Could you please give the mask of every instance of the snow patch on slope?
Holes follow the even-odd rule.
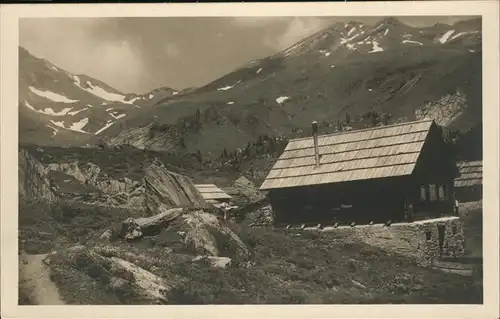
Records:
[[[66,129],[64,125],[64,122],[62,121],[57,121],[57,122],[53,120],[50,120],[50,122],[56,126],[60,127],[61,128]]]
[[[82,118],[80,121],[72,123],[70,127],[69,128],[70,130],[78,132],[86,133],[88,133],[82,130],[89,122],[89,119],[87,118]]]
[[[331,54],[331,52],[324,50],[319,50],[320,53],[327,57]]]
[[[373,47],[371,51],[367,52],[370,53],[372,53],[384,51],[385,50],[381,47],[380,47],[378,42],[377,41],[373,41],[372,43]]]
[[[228,86],[230,85],[216,89],[219,91],[226,91],[234,87],[234,85]]]
[[[47,124],[46,126],[52,129],[53,131],[52,136],[55,136],[57,134],[58,130],[58,129],[54,127]]]
[[[373,28],[373,31],[377,31],[385,25],[383,24],[378,25],[374,30]]]
[[[448,40],[451,41],[459,37],[469,34],[475,34],[479,32],[477,31],[474,31],[470,32],[461,32],[454,35]]]
[[[65,108],[62,110],[58,112],[55,111],[51,108],[46,108],[43,110],[38,110],[36,109],[26,101],[24,101],[26,107],[35,112],[40,113],[45,115],[56,116],[64,116],[68,114],[72,109],[73,108]]]
[[[42,91],[30,86],[29,89],[34,93],[39,96],[52,101],[62,103],[74,103],[79,101],[70,99],[63,95],[49,91]]]
[[[276,97],[276,102],[279,104],[281,104],[290,98],[286,96],[281,96],[277,98]]]
[[[110,127],[115,123],[111,120],[107,122],[105,126],[104,126],[94,133],[96,135],[100,134],[102,132]]]
[[[116,114],[113,112],[112,112],[108,113],[108,114],[115,119],[119,119],[124,117],[127,115],[124,113],[118,115],[114,115]]]
[[[422,46],[423,44],[421,42],[409,40],[403,40],[402,43],[417,44]]]
[[[88,134],[88,132],[81,130],[88,124],[89,120],[88,118],[82,118],[80,121],[72,123],[69,127],[65,127],[64,122],[62,121],[58,121],[50,120],[51,123],[61,128],[78,132]]]
[[[86,81],[88,88],[81,86],[81,79],[77,76],[73,76],[74,82],[79,88],[85,91],[94,95],[95,96],[107,101],[115,102],[119,102],[127,104],[132,104],[139,98],[135,98],[131,100],[125,100],[125,96],[122,94],[120,94],[109,92],[97,85],[93,85],[90,81]]]
[[[439,42],[443,44],[447,42],[452,34],[456,31],[455,30],[451,30],[449,31],[448,31],[441,36],[442,37],[438,39]]]
[[[79,113],[88,109],[89,108],[84,108],[79,110],[68,112],[68,114],[73,116]]]

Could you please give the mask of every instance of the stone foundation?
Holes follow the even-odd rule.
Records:
[[[463,256],[465,243],[462,223],[458,217],[442,217],[444,218],[431,219],[409,223],[395,223],[388,227],[381,225],[367,225],[352,227],[345,227],[337,228],[327,227],[322,231],[344,232],[347,237],[354,236],[354,239],[379,248],[415,259],[418,264],[425,266],[432,266],[434,261],[442,257],[456,257]],[[442,243],[441,247],[438,227],[442,227]]]

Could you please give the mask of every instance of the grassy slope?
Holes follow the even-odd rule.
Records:
[[[346,238],[336,238],[334,233],[297,233],[267,229],[255,229],[233,224],[233,228],[252,250],[253,266],[222,269],[211,268],[202,263],[192,263],[179,252],[172,254],[165,247],[171,245],[172,237],[167,233],[144,239],[136,244],[115,244],[128,251],[146,256],[141,266],[175,283],[177,277],[185,279],[170,294],[169,299],[172,304],[305,303],[482,303],[482,279],[479,272],[469,278],[420,267],[411,261],[370,246],[351,242]],[[98,208],[87,205],[61,204],[46,206],[35,203],[20,203],[20,232],[21,248],[29,253],[44,253],[78,244],[94,245],[93,239],[108,227],[136,213],[128,210]],[[140,301],[131,296],[117,296],[107,291],[96,281],[83,272],[84,262],[75,269],[70,260],[61,259],[54,268],[52,279],[58,284],[66,301],[75,304],[121,304]],[[478,236],[469,232],[467,236]]]
[[[341,61],[329,62],[324,59],[311,59],[307,56],[284,62],[277,58],[273,65],[263,66],[263,71],[256,76],[255,71],[259,65],[237,71],[215,81],[211,85],[182,98],[151,109],[151,113],[128,119],[128,126],[133,127],[145,125],[151,121],[151,114],[156,114],[159,125],[166,125],[165,129],[156,133],[159,139],[167,144],[150,145],[149,147],[169,147],[181,149],[175,142],[183,135],[188,150],[217,155],[225,148],[232,150],[256,139],[260,134],[293,136],[292,130],[309,130],[310,121],[319,119],[330,124],[345,120],[345,114],[349,113],[354,120],[370,111],[389,113],[396,119],[414,120],[414,110],[429,101],[435,101],[443,96],[460,90],[466,96],[468,108],[454,125],[463,130],[469,129],[480,121],[481,115],[481,59],[480,52],[472,53],[462,49],[426,47],[422,48],[408,48],[395,52],[384,52],[359,58],[354,57]],[[183,123],[195,121],[195,112],[199,109],[201,113],[201,129],[186,129]],[[242,79],[241,83],[227,91],[217,91],[217,87],[235,83]],[[280,96],[291,97],[282,105],[278,105],[275,99]],[[124,134],[112,127],[106,134]],[[336,64],[335,68],[329,67],[332,63]]]
[[[298,235],[266,229],[240,229],[237,233],[253,246],[255,266],[247,269],[236,268],[227,270],[212,269],[208,271],[197,267],[178,267],[180,271],[192,280],[181,288],[173,301],[179,303],[372,303],[481,303],[481,279],[455,276],[419,267],[412,262],[367,245],[348,243],[332,234],[324,235],[305,233]]]
[[[128,217],[141,217],[139,212],[122,208],[109,208],[83,204],[72,202],[61,202],[52,203],[24,202],[19,202],[19,230],[20,250],[32,254],[48,253],[54,250],[73,245],[85,244],[90,237],[101,233],[106,229],[116,223],[121,222]]]

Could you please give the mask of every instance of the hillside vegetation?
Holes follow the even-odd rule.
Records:
[[[193,260],[197,253],[176,244],[179,240],[174,230],[166,229],[158,234],[130,243],[115,241],[108,243],[98,239],[99,234],[112,224],[134,215],[133,211],[111,209],[107,210],[90,206],[60,203],[49,206],[23,202],[20,207],[20,237],[21,249],[29,253],[48,253],[51,276],[66,304],[148,304],[152,301],[137,293],[136,288],[112,290],[107,289],[110,276],[116,276],[115,270],[107,270],[95,262],[96,254],[120,257],[165,280],[170,288],[162,296],[163,303],[174,304],[241,304],[362,303],[482,303],[482,287],[480,271],[470,277],[457,275],[417,266],[413,261],[343,237],[339,238],[333,233],[322,233],[250,228],[232,223],[227,224],[242,240],[249,249],[251,256],[248,261],[240,261],[229,251],[221,255],[233,258],[231,265],[224,268],[218,268],[206,262]],[[25,302],[29,302],[29,291],[23,290]],[[64,249],[84,244],[84,248]],[[122,273],[121,277],[130,279],[130,274]]]

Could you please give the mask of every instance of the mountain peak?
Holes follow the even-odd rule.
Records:
[[[379,21],[378,25],[379,24],[383,24],[389,26],[395,26],[404,25],[400,20],[394,17],[386,17]]]

